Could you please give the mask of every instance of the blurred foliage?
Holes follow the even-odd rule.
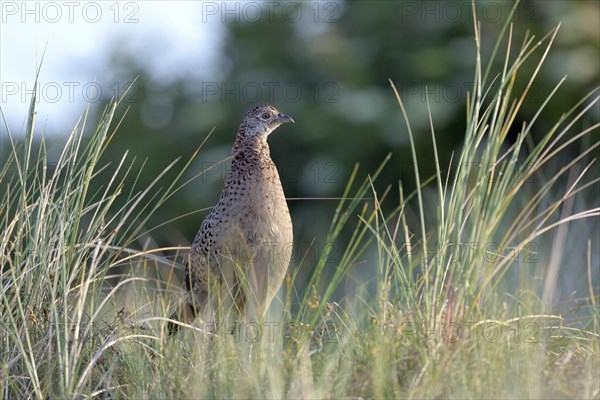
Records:
[[[270,137],[271,154],[279,169],[288,198],[339,197],[355,163],[360,163],[362,176],[373,171],[390,151],[394,155],[375,186],[380,190],[391,184],[389,205],[397,204],[399,181],[407,194],[414,189],[414,170],[409,152],[407,131],[387,79],[392,79],[404,97],[415,135],[422,180],[435,171],[426,99],[428,93],[443,172],[447,169],[453,152],[459,151],[464,131],[466,97],[474,77],[475,53],[471,2],[323,1],[295,3],[274,3],[273,12],[263,12],[259,19],[240,2],[238,16],[227,15],[225,40],[213,40],[222,50],[213,71],[200,71],[193,77],[163,79],[150,72],[157,66],[147,65],[143,59],[118,42],[101,79],[124,84],[138,77],[125,100],[129,107],[110,148],[116,161],[126,148],[136,158],[133,169],[143,169],[141,188],[177,157],[187,160],[214,127],[214,131],[187,173],[188,179],[228,156],[241,116],[250,106],[269,102],[296,119],[296,125],[283,127]],[[569,75],[558,96],[550,102],[532,133],[534,139],[549,129],[561,113],[599,83],[599,3],[595,1],[522,1],[515,15],[512,52],[517,52],[527,31],[540,39],[562,20],[556,44],[519,117],[524,121],[530,119],[564,73]],[[208,208],[216,203],[228,166],[227,162],[196,179],[153,216],[148,228],[193,211]],[[314,238],[321,241],[338,200],[289,200],[299,248],[304,250]],[[487,57],[513,2],[481,1],[476,6],[483,33],[482,53]],[[207,210],[165,225],[151,234],[160,245],[189,244]],[[496,59],[500,68],[505,48],[500,48]],[[516,90],[522,90],[527,82],[516,82]],[[220,25],[221,17],[211,21]]]
[[[190,176],[227,157],[242,115],[252,105],[270,102],[296,119],[296,125],[282,128],[270,137],[272,156],[279,168],[287,197],[339,197],[354,164],[360,163],[362,173],[372,172],[389,151],[393,157],[377,184],[379,189],[392,184],[391,199],[397,198],[399,180],[407,193],[415,187],[405,127],[389,86],[388,77],[395,82],[405,99],[416,136],[421,173],[426,177],[434,172],[426,98],[428,93],[443,171],[461,144],[464,128],[466,95],[473,80],[475,47],[470,2],[434,2],[354,1],[350,2],[309,2],[262,15],[256,22],[249,14],[252,10],[241,7],[239,16],[229,20],[218,73],[212,76],[184,78],[166,84],[149,78],[148,67],[137,61],[135,54],[115,50],[111,67],[119,66],[118,79],[125,83],[140,75],[129,98],[130,109],[114,141],[114,150],[128,149],[141,160],[148,158],[147,173],[152,177],[177,156],[188,158],[215,126],[215,130],[190,170]],[[540,39],[562,19],[563,25],[548,63],[524,107],[523,121],[530,118],[563,74],[570,73],[558,97],[551,102],[533,132],[547,132],[566,105],[573,104],[598,82],[598,2],[554,2],[523,2],[515,14],[512,53],[517,51],[527,30]],[[226,163],[195,181],[157,217],[156,223],[215,203],[228,167]],[[328,226],[336,200],[291,200],[290,205],[299,241],[308,243]],[[513,2],[481,2],[476,6],[484,37],[483,54],[487,56]],[[169,239],[179,242],[178,230],[190,241],[203,217],[199,215],[181,220],[154,234],[160,240]],[[527,82],[517,82],[515,90],[522,90]],[[500,48],[500,61],[505,50]]]

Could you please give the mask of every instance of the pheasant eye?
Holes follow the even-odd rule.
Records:
[[[265,120],[270,118],[270,114],[266,113],[264,113],[261,117],[262,119],[266,119]]]

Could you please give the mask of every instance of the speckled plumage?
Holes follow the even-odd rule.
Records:
[[[185,281],[188,294],[187,300],[174,316],[187,323],[191,322],[198,313],[202,314],[203,320],[212,322],[217,319],[217,311],[230,315],[232,311],[240,314],[245,321],[257,322],[261,320],[281,285],[286,273],[291,256],[293,236],[291,219],[277,169],[271,159],[267,139],[268,135],[282,123],[294,121],[271,106],[258,106],[249,110],[242,120],[232,151],[232,165],[218,203],[204,220],[192,244],[188,264],[185,270]],[[176,331],[176,326],[170,325],[171,332]]]

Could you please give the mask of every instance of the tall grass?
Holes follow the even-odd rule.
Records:
[[[104,320],[107,310],[113,310],[115,294],[137,281],[149,279],[141,276],[124,276],[113,268],[144,225],[150,214],[170,195],[177,179],[165,189],[156,188],[160,176],[146,188],[136,190],[134,185],[127,185],[133,163],[125,153],[118,164],[110,169],[110,178],[105,188],[94,184],[109,166],[99,167],[98,162],[116,128],[113,118],[118,102],[108,105],[92,135],[83,135],[87,125],[87,112],[66,139],[55,164],[49,158],[47,145],[43,137],[38,146],[34,145],[36,92],[33,92],[29,114],[25,143],[17,143],[6,126],[11,150],[0,171],[2,234],[0,240],[0,252],[2,272],[2,381],[0,385],[4,397],[57,397],[93,392],[99,383],[93,384],[92,374],[101,368],[105,350],[121,342],[145,335],[135,334],[115,336]],[[117,198],[122,198],[125,206],[114,207]],[[106,283],[116,280],[113,288]],[[47,172],[50,165],[54,165],[53,172]],[[165,168],[164,175],[175,162]]]
[[[97,164],[119,124],[112,119],[118,102],[108,105],[92,135],[86,135],[87,113],[63,143],[55,170],[48,174],[48,150],[44,140],[35,147],[35,94],[32,100],[25,143],[18,144],[8,131],[12,151],[0,171],[0,263],[2,275],[1,312],[0,390],[3,398],[92,397],[140,398],[241,397],[245,398],[370,397],[599,397],[597,370],[600,357],[600,331],[594,272],[599,263],[592,253],[593,236],[576,238],[588,250],[576,253],[586,293],[577,320],[566,319],[558,309],[559,283],[571,239],[582,226],[597,230],[600,207],[585,205],[586,194],[599,182],[592,154],[599,141],[583,149],[582,142],[599,129],[598,121],[579,131],[573,131],[598,103],[597,88],[556,118],[555,126],[535,143],[529,135],[548,102],[560,92],[561,79],[531,120],[518,127],[514,122],[546,58],[558,29],[539,39],[527,35],[514,56],[512,26],[507,22],[487,64],[480,59],[480,25],[474,24],[477,57],[473,90],[468,97],[464,145],[445,176],[438,162],[434,176],[421,176],[409,118],[394,83],[390,82],[406,124],[412,150],[417,190],[408,194],[398,185],[401,200],[390,213],[383,210],[390,189],[380,194],[372,185],[386,164],[365,178],[356,166],[331,221],[326,243],[335,243],[344,228],[353,232],[333,272],[328,270],[331,246],[314,265],[307,258],[291,269],[281,297],[264,326],[242,326],[235,333],[211,332],[199,320],[171,340],[164,331],[172,301],[181,293],[170,288],[171,277],[186,255],[169,262],[161,255],[182,249],[144,249],[138,242],[149,216],[178,190],[187,161],[174,180],[162,184],[161,177],[175,165],[175,161],[147,187],[138,188],[126,152],[104,187],[94,186],[94,179],[110,169]],[[535,66],[523,93],[515,95],[514,86],[525,64]],[[299,271],[312,271],[305,290],[294,286]],[[430,112],[432,149],[437,163],[435,117]],[[502,69],[495,72],[493,62],[503,45],[506,50]],[[567,159],[562,153],[578,145],[582,149],[575,159]],[[517,140],[508,142],[507,134],[517,129]],[[418,224],[410,226],[408,214],[417,215]],[[373,276],[367,283],[356,277]]]

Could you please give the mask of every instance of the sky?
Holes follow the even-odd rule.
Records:
[[[231,2],[219,1],[114,0],[102,1],[24,1],[0,0],[0,109],[13,135],[23,134],[37,69],[41,65],[38,88],[37,126],[48,132],[69,133],[87,106],[101,107],[106,94],[117,97],[124,93],[125,85],[114,74],[109,56],[115,49],[133,55],[147,67],[145,71],[151,78],[166,85],[172,80],[182,78],[197,82],[208,76],[208,82],[221,82],[229,67],[221,51],[227,33],[224,22],[234,19],[251,21],[279,13],[289,21],[294,21],[298,9],[294,7],[294,2],[258,1]],[[566,56],[558,50],[549,55],[548,69],[555,68],[557,80],[567,73],[572,80],[586,80],[595,75],[598,67],[598,48],[584,47]],[[553,2],[566,9],[562,15],[563,27],[557,41],[575,41],[587,30],[597,30],[599,16],[584,7],[568,7],[568,2]],[[309,22],[316,20],[325,22],[332,11],[334,16],[342,15],[343,2],[308,2],[302,24],[294,24],[302,34],[312,34],[328,28],[331,24]],[[349,101],[338,104],[348,110],[356,110],[356,105]],[[348,118],[361,118],[354,112],[348,112]],[[6,128],[3,121],[0,125],[0,135]]]
[[[196,76],[203,73],[214,75],[213,69],[218,65],[219,47],[224,37],[222,14],[213,9],[221,3],[188,1],[8,1],[0,0],[0,106],[12,135],[23,134],[37,69],[41,65],[38,84],[37,127],[50,132],[69,132],[87,106],[100,106],[102,94],[121,95],[124,90],[123,83],[105,78],[110,74],[109,53],[115,47],[125,50],[144,61],[150,73],[163,82],[184,75]],[[6,126],[2,123],[0,131],[5,132]]]

